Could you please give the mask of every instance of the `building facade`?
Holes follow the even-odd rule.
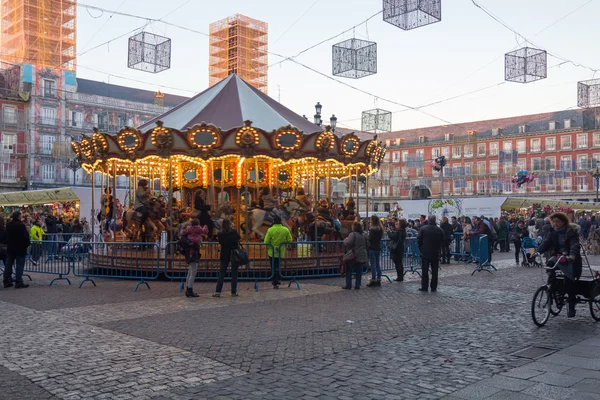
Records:
[[[580,109],[502,119],[379,134],[387,147],[385,160],[378,173],[369,179],[370,211],[393,211],[398,200],[417,198],[430,191],[432,198],[439,198],[443,189],[444,197],[493,196],[498,195],[542,197],[589,201],[594,200],[596,195],[595,182],[590,172],[600,165],[600,132],[598,120],[600,113],[599,109]],[[535,176],[534,182],[519,187],[511,181],[518,170],[527,170]],[[440,156],[446,156],[447,164],[442,174],[431,167],[431,161]]]

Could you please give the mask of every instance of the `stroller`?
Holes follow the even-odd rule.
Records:
[[[524,237],[526,238],[521,239],[521,249],[523,256],[523,260],[521,264],[524,267],[542,267],[542,261],[541,256],[537,255],[536,257],[537,250],[540,240],[540,238],[536,241],[528,237]]]

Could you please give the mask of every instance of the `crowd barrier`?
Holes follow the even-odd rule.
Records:
[[[471,275],[479,271],[486,271],[492,274],[492,270],[497,271],[494,265],[491,264],[490,260],[489,243],[488,241],[489,239],[487,235],[473,235],[470,242],[477,241],[478,253],[477,266],[473,271]]]
[[[462,241],[463,232],[458,232],[453,234],[453,241],[451,245],[451,253],[455,258],[456,262],[457,261],[469,262],[471,258],[470,246],[470,242]]]
[[[421,259],[416,236],[405,239],[404,250],[404,257],[403,262],[404,274],[409,273],[415,273],[421,276],[420,269],[421,271]],[[382,272],[391,271],[396,272],[395,264],[390,255],[388,250],[385,255],[382,250],[381,257],[381,266]],[[390,239],[382,239],[382,249],[384,248],[388,249]],[[385,274],[381,274],[387,279],[391,282],[391,279]]]
[[[286,255],[280,260],[279,273],[282,278],[291,280],[289,287],[293,282],[300,288],[299,282],[296,280],[302,278],[335,277],[341,276],[343,272],[342,262],[342,258],[346,251],[342,241],[334,241],[328,242],[324,241],[316,242],[306,241],[308,242],[301,242],[285,243],[281,244],[279,249],[280,253]]]
[[[242,243],[242,246],[248,254],[250,261],[248,265],[240,266],[238,270],[238,281],[253,281],[255,290],[258,291],[258,282],[273,280],[275,271],[273,260],[269,258],[269,254],[273,254],[273,245],[262,243]],[[200,281],[217,281],[220,269],[220,244],[213,242],[202,243],[200,252],[201,256],[199,263],[195,280]],[[177,242],[171,242],[166,245],[163,261],[163,268],[166,278],[174,280],[180,280],[180,289],[183,290],[183,285],[186,278],[188,269],[184,256],[178,253],[176,248]],[[225,276],[225,280],[231,280],[231,268],[227,268]]]
[[[149,288],[148,280],[156,280],[162,270],[160,247],[155,243],[106,242],[81,243],[82,257],[72,260],[74,276],[84,277],[79,287],[89,280],[96,287],[96,282],[92,278],[111,278],[139,280],[133,291],[137,291],[140,285],[144,284]],[[88,252],[83,251],[86,245],[90,246]]]

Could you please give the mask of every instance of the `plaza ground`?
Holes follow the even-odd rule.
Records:
[[[150,291],[143,286],[135,293],[135,281],[101,280],[78,289],[79,278],[74,278],[72,287],[61,281],[49,286],[50,277],[36,274],[27,290],[0,289],[0,334],[0,399],[145,399],[530,399],[600,399],[600,324],[593,322],[586,305],[578,306],[577,317],[568,321],[564,314],[551,318],[546,327],[537,329],[530,317],[532,292],[546,281],[542,270],[515,267],[513,254],[494,254],[498,271],[492,274],[481,272],[471,276],[472,265],[456,264],[442,268],[439,288],[436,294],[418,292],[418,276],[408,274],[406,283],[384,282],[381,288],[341,291],[343,278],[301,281],[301,291],[294,286],[273,290],[267,281],[255,293],[251,282],[242,282],[239,298],[229,298],[227,282],[221,299],[211,298],[215,283],[196,283],[199,299],[186,299],[179,291],[179,282],[150,282]],[[600,266],[600,257],[594,257],[591,264]]]

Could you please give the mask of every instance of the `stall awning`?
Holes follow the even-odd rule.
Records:
[[[7,206],[16,206],[39,205],[58,202],[79,201],[79,199],[71,188],[60,188],[58,189],[54,189],[16,192],[0,193],[0,206],[6,207]]]

